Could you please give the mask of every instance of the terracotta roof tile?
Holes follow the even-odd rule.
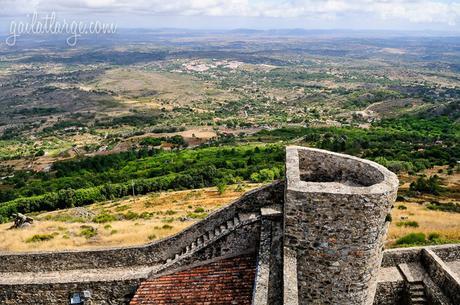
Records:
[[[155,278],[148,279],[141,284],[131,302],[130,305],[155,305],[159,304],[178,305],[196,304],[205,305],[220,305],[229,304],[242,305],[251,304],[256,267],[255,256],[240,256],[232,258],[225,259],[187,270]]]

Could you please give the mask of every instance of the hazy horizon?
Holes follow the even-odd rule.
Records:
[[[76,0],[63,3],[55,0],[38,0],[26,1],[0,0],[0,32],[8,32],[11,22],[30,21],[32,12],[39,12],[40,18],[55,11],[58,20],[63,20],[83,22],[97,21],[116,24],[120,28],[134,28],[157,29],[165,28],[212,30],[252,29],[257,30],[282,29],[335,30],[360,31],[364,30],[379,31],[421,31],[459,33],[460,11],[460,1],[444,0],[413,0],[409,1],[395,0],[329,0],[325,1],[315,0],[289,0],[281,1],[269,0],[265,1],[255,0],[207,0],[203,1],[193,0],[150,1],[142,0]]]

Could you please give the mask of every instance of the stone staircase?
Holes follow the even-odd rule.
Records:
[[[167,269],[175,264],[180,260],[190,256],[200,250],[204,248],[213,242],[229,234],[236,229],[242,227],[259,219],[259,215],[252,213],[240,213],[235,215],[233,219],[228,220],[209,231],[200,236],[186,246],[178,253],[162,262],[162,265],[158,269],[153,272],[157,274]]]
[[[421,281],[415,281],[410,283],[409,284],[409,304],[412,305],[428,305],[429,303],[426,297],[424,283]]]

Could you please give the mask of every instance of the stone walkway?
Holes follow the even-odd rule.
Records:
[[[147,278],[150,273],[155,270],[159,266],[137,266],[130,268],[118,268],[96,269],[67,270],[63,271],[43,272],[20,272],[0,273],[0,285],[14,285],[35,284],[68,283],[77,282],[75,283],[101,281],[118,281],[143,278]]]
[[[403,281],[403,278],[399,271],[397,267],[386,267],[380,269],[378,277],[378,282],[392,282]]]

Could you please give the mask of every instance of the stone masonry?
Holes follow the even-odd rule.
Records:
[[[397,177],[385,168],[375,163],[348,156],[318,150],[299,147],[287,147],[286,188],[284,210],[284,249],[296,257],[299,304],[364,304],[368,305],[373,303],[377,280],[388,224],[388,215],[396,198],[398,183]]]
[[[398,182],[394,174],[376,163],[326,151],[293,146],[286,149],[286,181],[279,181],[250,192],[176,235],[146,245],[85,251],[41,252],[17,254],[0,252],[0,304],[17,305],[60,305],[71,304],[71,295],[85,296],[78,305],[177,304],[211,304],[298,305],[315,304],[354,305],[409,305],[413,304],[458,305],[460,292],[460,245],[452,245],[418,248],[383,250],[389,219],[389,214],[395,199]]]

